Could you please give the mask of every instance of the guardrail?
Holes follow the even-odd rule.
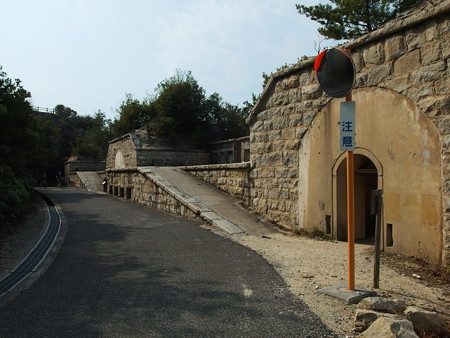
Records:
[[[54,114],[55,112],[55,110],[50,108],[46,108],[35,106],[32,107],[35,112],[46,113],[50,113]]]

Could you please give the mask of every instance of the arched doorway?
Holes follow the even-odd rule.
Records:
[[[359,242],[371,244],[373,243],[375,231],[375,216],[371,214],[371,191],[381,188],[381,168],[376,166],[374,162],[367,156],[363,154],[354,154],[355,180],[355,240]],[[346,161],[345,156],[336,167],[334,176],[335,198],[335,239],[343,241],[347,241],[347,190]]]
[[[388,252],[410,255],[432,261],[439,262],[442,256],[443,235],[441,151],[442,147],[438,130],[431,120],[420,111],[408,98],[388,90],[378,88],[354,89],[353,97],[356,103],[356,148],[354,153],[357,158],[355,177],[357,186],[366,187],[357,192],[356,238],[362,239],[371,237],[373,222],[367,214],[370,199],[368,195],[371,188],[382,189],[383,203],[381,224],[383,248]],[[345,153],[340,152],[339,137],[340,100],[332,100],[317,115],[301,141],[299,149],[299,168],[298,195],[299,225],[308,230],[317,228],[337,239],[346,240]],[[373,183],[378,175],[377,186]]]

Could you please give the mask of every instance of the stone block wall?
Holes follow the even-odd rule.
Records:
[[[433,4],[428,2],[421,10],[407,13],[376,31],[342,46],[350,49],[357,68],[356,88],[378,87],[388,89],[407,97],[432,121],[440,133],[441,139],[443,218],[443,234],[447,260],[450,260],[450,158],[450,3],[446,1],[438,1]],[[299,174],[299,147],[306,132],[319,111],[331,100],[321,89],[315,78],[313,67],[314,58],[313,58],[281,71],[272,76],[248,120],[250,127],[250,143],[251,163],[254,168],[250,173],[252,188],[250,193],[251,207],[265,215],[281,227],[293,230],[299,226],[299,208],[298,197],[302,192],[298,190]]]
[[[70,173],[70,172],[81,171],[104,171],[105,169],[105,161],[67,161],[65,164],[65,172]]]
[[[130,133],[111,141],[110,140],[106,162],[106,169],[125,169],[136,168],[142,166],[180,166],[185,165],[208,164],[210,160],[209,152],[197,150],[174,149],[156,145],[152,146],[143,143],[135,133]]]
[[[86,189],[86,187],[84,183],[76,172],[71,172],[69,175],[69,180],[68,182],[70,187],[73,187],[79,189]]]
[[[138,150],[137,155],[137,166],[182,166],[196,164],[208,164],[210,159],[209,152],[203,151],[188,150],[186,151],[182,150],[168,149],[146,149],[142,150]]]
[[[130,134],[127,134],[123,136],[109,142],[109,146],[107,154],[106,163],[106,168],[110,169],[137,168],[137,155],[135,145],[132,138]]]
[[[299,156],[298,152],[301,138],[308,129],[316,113],[328,102],[329,98],[324,96],[311,71],[312,61],[292,70],[286,74],[278,74],[273,78],[255,109],[250,121],[250,154],[251,162],[254,167],[249,176],[252,182],[251,197],[251,207],[263,214],[281,227],[293,230],[298,226],[298,194]]]
[[[240,138],[232,139],[215,142],[209,145],[210,151],[210,163],[214,164],[235,163],[248,162],[250,158],[250,150],[249,137],[242,137]]]
[[[197,210],[193,210],[189,208],[176,197],[177,193],[157,183],[158,179],[153,178],[144,171],[134,170],[113,170],[106,173],[108,180],[108,192],[113,195],[127,199],[130,199],[134,202],[193,219],[200,220]]]
[[[244,163],[226,164],[222,164],[199,166],[195,166],[183,167],[184,170],[208,183],[238,199],[244,201],[246,205],[250,206],[250,193],[251,185],[249,177],[251,169],[249,161]]]

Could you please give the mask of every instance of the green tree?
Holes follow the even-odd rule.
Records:
[[[394,18],[401,12],[423,2],[423,0],[329,0],[335,5],[327,4],[320,4],[312,6],[306,6],[298,3],[296,7],[299,13],[308,17],[322,25],[317,31],[328,39],[342,40],[340,39],[353,39],[373,31],[386,22]]]
[[[208,112],[205,106],[205,91],[194,78],[191,72],[183,72],[178,70],[175,75],[159,83],[155,90],[155,99],[152,105],[154,109],[155,115],[149,124],[149,131],[163,137],[167,137],[170,139],[180,136],[192,136],[196,135],[197,141],[203,142],[204,134],[203,132],[207,126],[208,116]]]
[[[77,116],[77,112],[69,107],[67,107],[61,104],[57,104],[59,105],[55,106],[54,111],[56,115],[62,118],[72,118],[76,116]]]
[[[10,80],[0,65],[0,192],[0,220],[2,221],[17,217],[20,213],[20,207],[29,199],[29,189],[36,183],[36,179],[41,176],[43,169],[52,161],[52,157],[56,154],[55,139],[57,131],[48,120],[40,119],[38,114],[34,112],[30,104],[31,94],[22,87],[20,80]]]
[[[7,166],[15,173],[19,176],[27,174],[32,166],[31,160],[34,148],[38,141],[38,136],[34,128],[34,118],[35,114],[30,103],[31,94],[22,87],[19,79],[12,80],[7,77],[0,67],[0,163]]]
[[[241,137],[249,134],[249,130],[245,120],[249,113],[245,108],[240,108],[236,105],[233,105],[223,101],[219,94],[214,93],[204,101],[205,109],[208,113],[208,119],[207,123],[208,137],[208,142],[240,137]]]
[[[119,136],[141,127],[148,122],[153,119],[156,115],[154,108],[151,104],[151,100],[148,98],[141,103],[139,100],[134,98],[131,94],[127,93],[125,99],[122,103],[118,111],[120,117],[114,121],[112,125],[113,132],[115,136]]]
[[[149,135],[164,138],[175,143],[194,142],[198,146],[204,146],[210,142],[222,139],[248,135],[248,129],[245,123],[245,117],[248,111],[224,102],[217,92],[207,97],[204,90],[199,84],[190,71],[177,70],[175,75],[160,82],[154,90],[154,93],[141,102],[128,93],[118,112],[120,117],[112,123],[112,129],[116,136],[124,134],[146,125]]]
[[[72,154],[75,155],[84,155],[92,158],[103,159],[106,157],[108,142],[112,137],[111,126],[111,120],[106,119],[106,115],[103,112],[99,111],[93,116],[87,116],[77,117],[78,123],[84,126],[79,131],[78,137],[73,141]]]

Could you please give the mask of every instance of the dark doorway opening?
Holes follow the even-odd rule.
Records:
[[[370,215],[371,191],[378,188],[378,173],[374,163],[368,157],[358,154],[354,154],[355,180],[355,240],[359,243],[363,243],[372,244],[374,239],[375,229],[375,215]],[[346,159],[339,166],[337,172],[337,240],[347,241],[347,194]]]

